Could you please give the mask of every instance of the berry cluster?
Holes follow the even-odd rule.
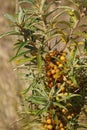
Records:
[[[56,85],[56,88],[60,86],[59,85],[58,83],[62,83],[63,82],[64,70],[64,66],[66,63],[66,53],[65,52],[61,53],[60,54],[57,50],[53,52],[49,52],[51,53],[47,54],[45,60],[46,58],[46,75],[47,79],[48,87],[51,88],[55,85]]]
[[[74,84],[72,80],[67,77],[68,73],[68,71],[70,70],[66,69],[70,67],[67,67],[67,53],[65,52],[59,52],[56,50],[52,52],[50,52],[46,55],[45,60],[46,78],[46,84],[47,82],[46,88],[47,86],[49,90],[53,87],[56,89],[54,90],[58,90],[58,96],[57,94],[54,100],[57,101],[58,101],[63,98],[69,96],[69,94],[74,93],[74,92],[77,88]],[[72,121],[70,120],[75,120],[75,119],[80,112],[81,111],[81,107],[82,103],[79,97],[75,97],[69,100],[64,101],[61,101],[61,103],[64,107],[65,106],[66,109],[58,107],[59,106],[55,105],[50,106],[49,110],[49,114],[46,120],[45,127],[46,130],[67,130],[67,122]],[[54,116],[55,115],[56,115],[57,119],[57,121]],[[55,114],[52,113],[54,113],[55,110]]]

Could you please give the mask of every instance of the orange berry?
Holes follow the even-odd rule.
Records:
[[[63,85],[61,88],[62,93],[63,92],[65,92],[65,87]]]
[[[56,126],[55,130],[60,130],[60,127],[58,126]]]
[[[56,73],[60,72],[60,70],[58,69],[56,69]]]
[[[55,65],[54,68],[55,71],[59,68]]]
[[[60,128],[60,130],[66,130],[64,128]]]
[[[47,55],[46,58],[46,62],[51,60],[50,56]]]
[[[55,79],[59,78],[58,77],[57,74],[54,74],[53,77]]]
[[[47,128],[48,125],[46,123],[44,127]]]
[[[60,128],[63,128],[63,124],[61,122],[59,125]]]
[[[73,118],[75,114],[73,113],[71,115]]]
[[[62,109],[62,113],[64,113],[65,115],[66,111],[65,109],[64,109]]]
[[[49,81],[52,81],[52,78],[50,76]]]
[[[65,56],[60,56],[60,60],[63,61],[65,61]]]
[[[49,77],[50,75],[51,77],[51,74],[49,70],[46,75]]]
[[[53,118],[52,120],[52,124],[54,125],[55,124],[55,120]]]
[[[51,119],[49,117],[46,121],[47,124],[51,124]]]
[[[47,128],[50,130],[52,130],[53,126],[51,125],[47,125]]]
[[[68,93],[66,92],[65,91],[64,96],[68,96]]]
[[[54,65],[51,61],[49,64],[50,68],[54,68]]]
[[[60,63],[58,66],[60,68],[64,67],[62,66],[64,65]]]
[[[54,52],[50,52],[50,55],[51,57],[54,56]]]
[[[55,74],[56,72],[53,68],[51,71],[51,74]]]
[[[56,61],[56,64],[59,65],[61,63],[58,61]]]
[[[71,119],[72,117],[73,116],[69,115],[68,114],[67,119]]]
[[[56,50],[54,51],[55,55],[58,55],[60,53],[58,52],[60,51]]]
[[[53,82],[52,82],[48,85],[50,89],[51,88],[53,87]]]

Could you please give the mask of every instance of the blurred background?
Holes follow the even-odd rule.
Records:
[[[14,42],[15,42],[16,37],[10,36],[11,37],[7,37],[0,39],[0,130],[18,130],[18,124],[17,120],[19,119],[18,116],[17,112],[20,108],[20,96],[21,86],[22,86],[20,82],[16,72],[14,71],[13,70],[13,64],[9,62],[10,58],[14,55],[13,54],[14,51],[12,50]],[[10,30],[9,23],[9,22],[4,16],[5,12],[6,13],[14,14],[15,12],[16,1],[14,0],[0,0],[0,34],[3,33],[4,33]]]
[[[9,61],[10,59],[13,55],[14,51],[12,49],[14,44],[16,40],[16,39],[15,35],[14,37],[8,36],[10,37],[7,37],[0,39],[0,91],[1,89],[0,94],[0,130],[23,130],[19,128],[19,125],[18,120],[20,120],[20,117],[18,115],[18,111],[20,111],[21,107],[21,98],[20,93],[23,87],[24,87],[22,81],[20,81],[18,74],[14,71],[13,70],[14,63],[10,63]],[[0,34],[3,33],[4,33],[10,30],[9,24],[10,24],[8,20],[4,17],[4,14],[7,13],[14,14],[16,11],[16,0],[0,0]],[[85,121],[83,122],[87,123],[87,121],[84,116],[84,114],[82,114],[81,119],[81,121]],[[82,128],[81,130],[83,130]]]

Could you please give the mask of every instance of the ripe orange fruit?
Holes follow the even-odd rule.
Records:
[[[60,70],[58,69],[56,69],[56,73],[60,72]]]
[[[64,113],[65,115],[66,111],[65,109],[64,109],[62,109],[62,113]]]
[[[54,68],[55,71],[59,68],[55,65]]]
[[[60,128],[63,128],[63,124],[61,122],[59,125]]]
[[[60,63],[58,66],[60,68],[64,67],[62,66],[64,65]]]
[[[54,65],[51,61],[49,64],[50,68],[54,68]]]
[[[52,122],[50,118],[49,117],[46,121],[47,124],[51,124],[51,122]]]
[[[65,61],[65,56],[60,56],[60,60],[63,61]]]
[[[47,128],[48,125],[46,123],[44,127]]]
[[[65,92],[65,87],[63,85],[61,88],[61,92]]]
[[[47,128],[50,130],[52,130],[53,126],[51,125],[47,125]]]
[[[68,114],[67,119],[71,119],[72,117],[73,116],[69,115]]]
[[[52,58],[54,56],[54,52],[50,52],[49,54]]]
[[[50,89],[51,88],[53,87],[53,82],[52,82],[48,85]]]
[[[52,120],[52,124],[54,125],[55,124],[55,120],[53,118]]]
[[[46,59],[46,63],[47,62],[51,60],[50,56],[47,55],[45,59]]]
[[[51,71],[51,74],[55,74],[56,72],[53,68]]]
[[[55,73],[53,76],[54,79],[57,79],[58,77],[57,73],[56,75]]]
[[[73,117],[76,115],[73,113],[70,115]]]
[[[60,128],[60,130],[66,130],[64,128]]]
[[[50,75],[51,77],[51,74],[49,70],[46,75],[49,77]]]
[[[65,91],[64,96],[68,96],[68,93],[66,92]]]
[[[58,61],[56,61],[56,64],[59,65],[61,63]]]

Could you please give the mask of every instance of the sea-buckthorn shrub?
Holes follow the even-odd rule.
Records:
[[[28,87],[24,89],[22,93],[23,101],[22,111],[19,115],[23,117],[23,126],[25,130],[29,130],[30,128],[34,127],[41,130],[75,130],[81,127],[87,127],[86,125],[78,122],[79,115],[87,101],[86,100],[87,76],[87,35],[86,31],[87,27],[87,13],[86,15],[87,5],[86,7],[87,2],[83,0],[82,1],[78,0],[79,1],[69,0],[64,1],[54,0],[21,0],[19,3],[19,9],[18,13],[13,16],[6,14],[6,15],[11,21],[13,26],[17,28],[15,29],[17,30],[6,33],[0,36],[2,37],[6,35],[17,35],[17,41],[14,45],[16,50],[16,54],[12,58],[11,60],[14,60],[17,65],[17,68],[23,69],[23,74],[24,78],[28,84]],[[27,3],[27,8],[23,8],[22,3]]]

